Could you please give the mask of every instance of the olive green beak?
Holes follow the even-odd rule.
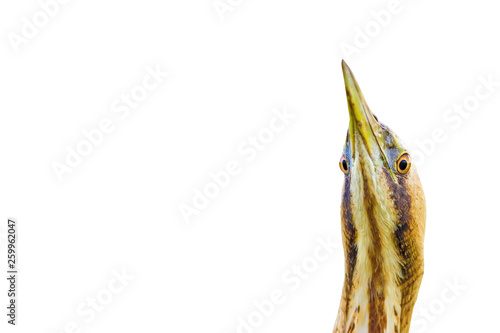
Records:
[[[349,130],[349,139],[353,161],[357,158],[370,158],[375,166],[385,166],[391,173],[395,180],[390,167],[383,147],[384,142],[382,131],[380,125],[368,106],[357,82],[351,70],[346,63],[342,59],[342,67],[344,79],[350,119]],[[364,150],[359,149],[361,144],[366,148],[367,156]]]

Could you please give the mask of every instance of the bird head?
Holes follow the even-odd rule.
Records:
[[[339,165],[341,170],[349,180],[352,186],[355,182],[363,185],[359,192],[363,192],[358,197],[359,202],[352,202],[359,206],[367,206],[364,202],[373,199],[377,199],[380,205],[396,208],[400,215],[404,213],[408,214],[412,213],[421,219],[425,213],[425,205],[423,192],[416,168],[412,163],[410,153],[400,138],[387,126],[382,123],[371,111],[350,68],[342,60],[342,66],[350,119],[348,133]],[[393,222],[401,221],[401,216],[393,215]],[[409,196],[405,200],[397,197],[402,195]],[[416,207],[418,212],[411,208]]]

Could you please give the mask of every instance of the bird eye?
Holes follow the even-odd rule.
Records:
[[[397,166],[397,171],[401,174],[405,174],[409,171],[411,164],[410,157],[409,155],[405,153],[399,158],[396,164]]]
[[[344,174],[348,174],[348,164],[346,159],[344,155],[343,154],[340,160],[339,165],[341,170]]]

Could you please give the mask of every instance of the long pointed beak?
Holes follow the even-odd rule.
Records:
[[[370,156],[366,156],[371,159],[375,165],[382,163],[391,172],[382,145],[384,143],[377,140],[377,136],[382,137],[382,131],[380,125],[368,106],[357,82],[351,70],[343,59],[342,62],[342,67],[346,91],[346,95],[348,104],[350,120],[349,129],[349,138],[353,160],[362,153],[358,151],[358,145],[363,144]],[[384,141],[381,137],[380,141]]]
[[[355,148],[355,139],[357,132],[362,137],[368,152],[372,157],[375,149],[379,149],[373,132],[370,126],[370,120],[376,121],[375,120],[366,102],[358,84],[351,70],[343,59],[342,61],[342,67],[346,91],[346,95],[347,99],[350,118],[349,130],[351,146],[353,153],[353,157],[356,155],[354,154]]]

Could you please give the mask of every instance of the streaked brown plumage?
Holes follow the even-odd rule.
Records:
[[[340,164],[341,170],[346,174],[342,194],[341,217],[343,243],[345,256],[345,278],[340,305],[335,325],[334,332],[409,332],[412,313],[417,297],[424,270],[423,241],[424,241],[426,208],[424,195],[415,166],[411,164],[410,156],[395,133],[377,119],[370,110],[349,67],[342,61],[350,119],[348,134]]]

